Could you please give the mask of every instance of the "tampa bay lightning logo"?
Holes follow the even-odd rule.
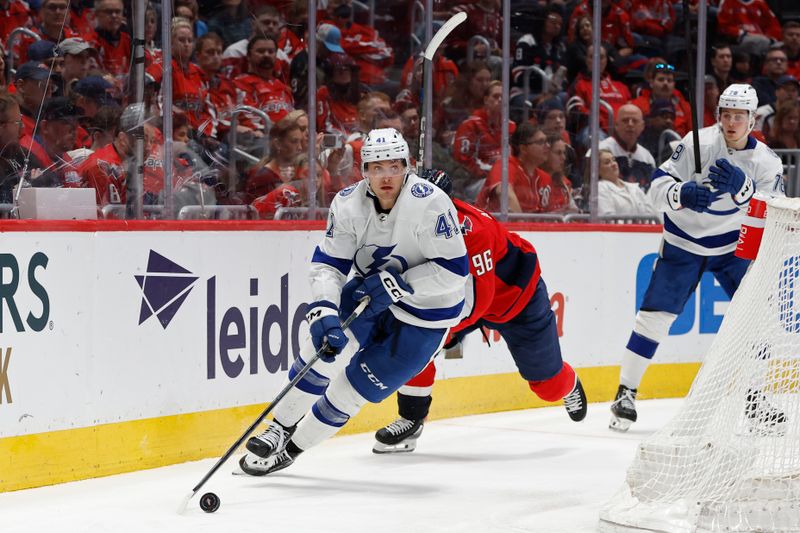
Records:
[[[357,249],[354,259],[354,265],[357,271],[362,277],[366,277],[377,272],[391,268],[399,272],[403,272],[408,269],[408,262],[404,257],[392,254],[396,245],[384,246],[366,244]]]
[[[411,187],[411,191],[412,195],[419,198],[423,198],[428,196],[433,193],[434,189],[430,184],[426,183],[416,183]]]
[[[339,195],[344,197],[347,196],[353,192],[357,186],[357,184],[353,184],[351,185],[346,187],[339,192]]]

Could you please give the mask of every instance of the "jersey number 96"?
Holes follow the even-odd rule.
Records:
[[[475,268],[475,272],[477,276],[480,276],[487,272],[492,270],[493,266],[493,263],[491,254],[491,250],[487,250],[482,253],[472,256],[471,259],[472,263]]]

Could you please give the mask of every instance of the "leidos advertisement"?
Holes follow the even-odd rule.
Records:
[[[0,261],[0,437],[18,435],[267,402],[278,390],[308,328],[303,318],[310,296],[307,277],[308,263],[322,232],[210,231],[168,232],[108,232],[4,233]],[[564,357],[577,367],[618,365],[656,256],[661,235],[654,233],[547,232],[522,234],[536,245],[558,324]],[[718,327],[727,301],[720,287],[707,275],[659,351],[657,362],[700,361]],[[490,345],[477,332],[465,340],[461,357],[440,361],[439,379],[516,371],[502,339],[490,333]]]

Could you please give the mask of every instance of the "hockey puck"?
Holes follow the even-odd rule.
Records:
[[[202,495],[199,502],[200,507],[204,512],[209,513],[213,513],[219,509],[221,502],[220,498],[213,492],[209,492]]]

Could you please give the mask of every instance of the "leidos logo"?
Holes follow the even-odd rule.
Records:
[[[305,320],[307,305],[303,302],[290,312],[289,305],[289,276],[285,273],[280,279],[280,295],[276,304],[270,304],[263,312],[257,305],[221,307],[218,311],[217,276],[212,276],[206,280],[206,313],[207,379],[216,379],[219,367],[229,378],[236,378],[244,372],[254,375],[264,368],[270,373],[288,370],[289,353],[299,353],[299,329]],[[155,314],[165,330],[199,278],[183,267],[151,250],[145,276],[135,276],[143,295],[140,312],[139,325],[151,316]],[[226,280],[225,287],[244,289],[233,293],[238,303],[247,294],[252,298],[259,298],[259,278],[243,279]],[[230,299],[232,290],[220,291],[220,298]]]
[[[152,315],[156,315],[165,330],[192,289],[194,284],[198,277],[179,265],[152,250],[151,249],[145,276],[138,275],[134,276],[142,291],[142,297],[139,320],[140,325]]]

